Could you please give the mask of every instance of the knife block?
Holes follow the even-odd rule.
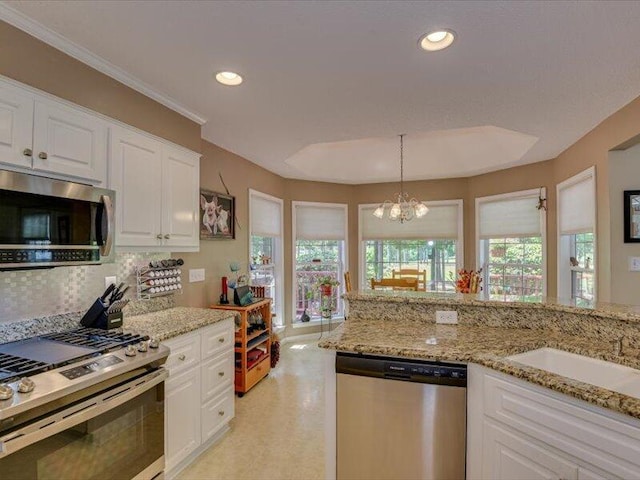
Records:
[[[80,323],[85,327],[102,329],[107,330],[122,327],[123,323],[123,314],[121,310],[114,312],[108,312],[108,308],[99,297],[83,316]]]

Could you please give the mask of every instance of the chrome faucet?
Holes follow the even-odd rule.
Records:
[[[617,356],[619,356],[623,355],[623,344],[624,336],[620,336],[620,337],[612,341],[613,345],[613,354]]]

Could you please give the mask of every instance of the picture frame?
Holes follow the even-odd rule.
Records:
[[[640,243],[640,190],[624,190],[624,243]]]
[[[225,194],[204,189],[200,189],[200,216],[199,220],[200,240],[206,240],[235,239],[235,197]]]

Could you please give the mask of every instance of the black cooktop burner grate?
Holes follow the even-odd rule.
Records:
[[[47,363],[23,358],[17,356],[4,353],[0,353],[0,382],[20,376],[30,375],[47,370],[49,365]]]
[[[42,335],[41,338],[79,346],[94,348],[104,353],[110,351],[117,349],[148,339],[147,337],[119,332],[88,328],[82,328],[65,332]]]
[[[130,344],[135,344],[148,339],[150,337],[123,333],[119,331],[109,331],[82,327],[75,330],[49,334],[0,345],[0,383],[10,382],[24,376],[34,375],[41,372],[125,347]]]

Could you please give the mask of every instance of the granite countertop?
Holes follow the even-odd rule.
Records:
[[[127,332],[145,335],[163,341],[221,321],[235,317],[235,313],[231,311],[224,311],[205,308],[181,307],[176,307],[168,309],[135,316],[125,316],[123,328]]]
[[[640,369],[640,351],[627,349],[624,356],[614,356],[610,343],[591,338],[584,338],[559,332],[516,328],[497,328],[469,325],[439,325],[420,322],[395,322],[378,319],[360,319],[346,322],[320,343],[320,347],[339,351],[450,362],[475,363],[577,398],[640,419],[640,399],[631,397],[508,360],[508,356],[544,347],[551,347]]]
[[[534,302],[513,301],[491,296],[487,297],[483,294],[472,294],[448,293],[401,291],[365,290],[350,292],[344,295],[345,300],[358,301],[392,303],[461,306],[513,308],[518,309],[544,310],[585,315],[594,317],[620,320],[631,323],[640,323],[640,306],[619,305],[601,302],[592,302],[581,300],[568,300],[546,297],[538,299]]]

